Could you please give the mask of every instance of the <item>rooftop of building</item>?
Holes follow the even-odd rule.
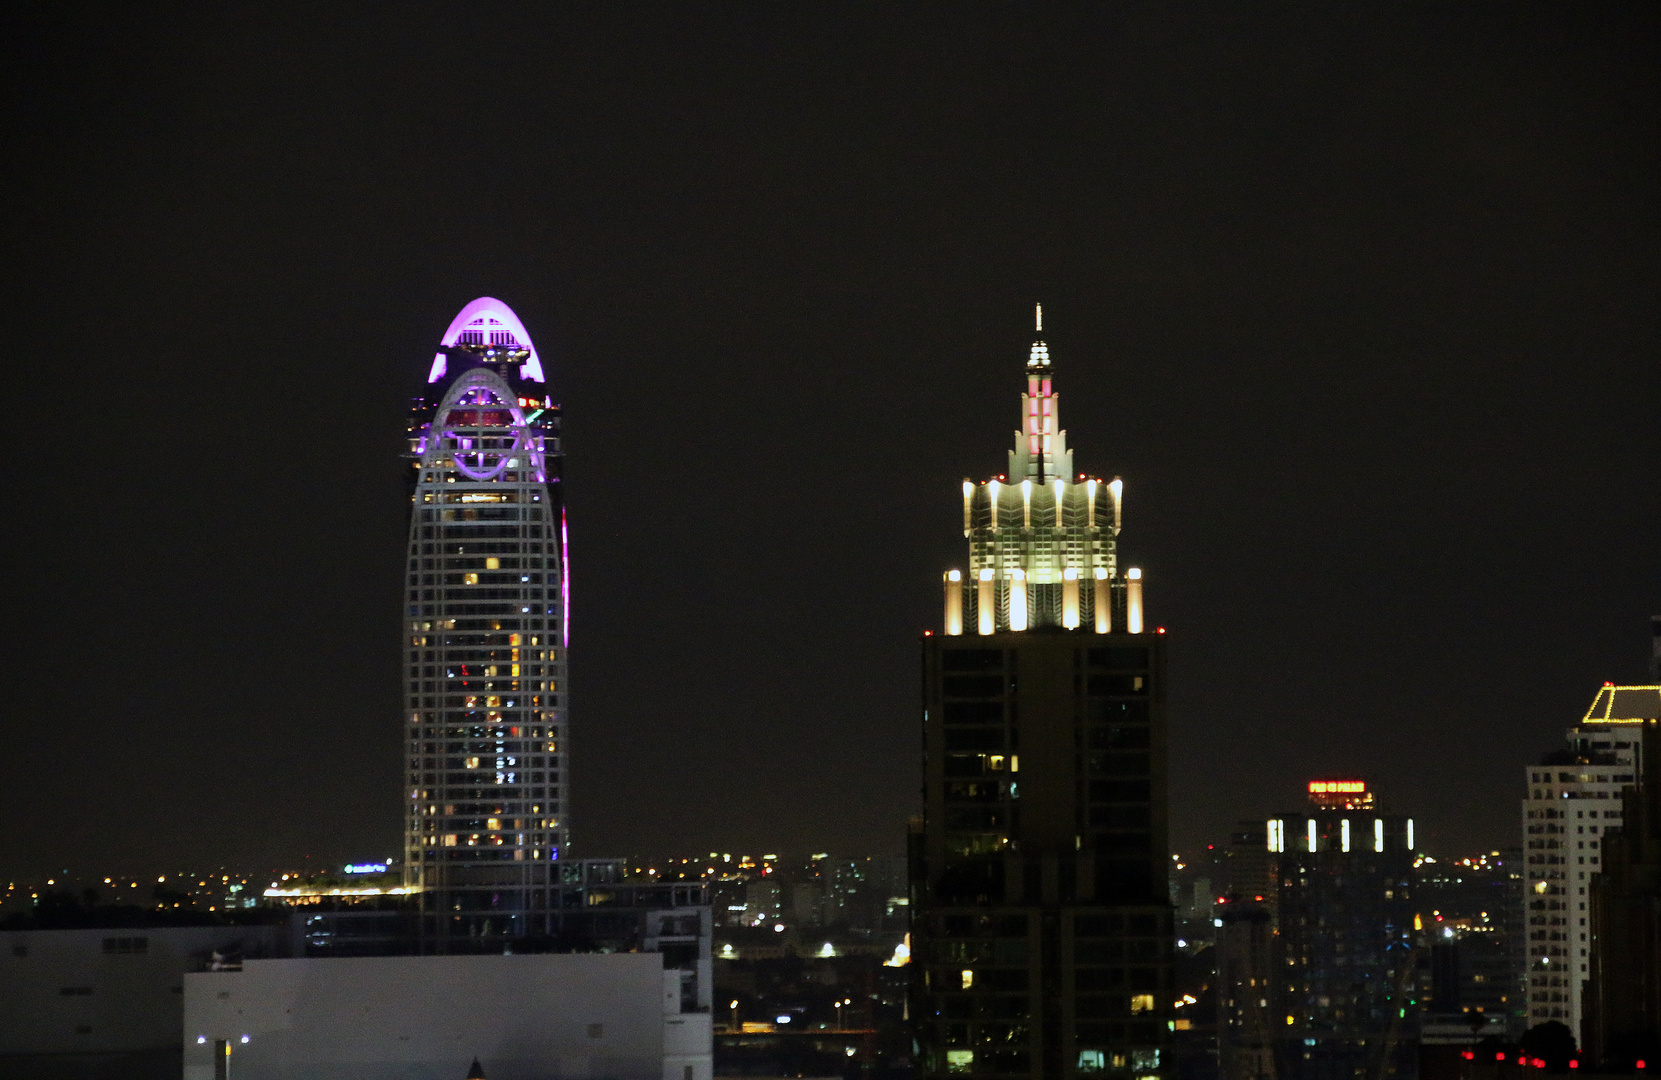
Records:
[[[1661,685],[1636,685],[1620,686],[1606,682],[1598,692],[1581,723],[1638,723],[1661,720]]]

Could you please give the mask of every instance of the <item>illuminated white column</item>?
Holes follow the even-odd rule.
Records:
[[[1307,844],[1309,852],[1316,852],[1318,849],[1318,842],[1317,821],[1313,818],[1307,819]]]
[[[1415,852],[1414,823],[1412,819],[1407,819],[1406,824],[1406,842],[1409,853]]]
[[[1351,849],[1351,832],[1349,819],[1341,819],[1341,850],[1348,853]]]
[[[1127,631],[1132,634],[1139,634],[1143,632],[1143,605],[1141,571],[1137,568],[1128,568],[1127,573],[1126,591],[1127,609]]]
[[[975,486],[971,481],[965,480],[962,485],[963,499],[963,527],[965,537],[969,536],[972,529],[972,503]]]
[[[1031,502],[1032,482],[1028,480],[1023,480],[1021,485],[1023,501],[1023,528],[1031,529]]]
[[[1098,480],[1092,479],[1086,483],[1087,495],[1087,527],[1093,529],[1095,525],[1095,503]]]
[[[1024,570],[1017,568],[1010,571],[1009,629],[1016,632],[1025,631],[1028,623],[1027,604],[1027,582]]]
[[[1053,488],[1055,500],[1055,527],[1063,528],[1064,484],[1062,480],[1058,479],[1054,481]]]
[[[1382,818],[1374,818],[1374,848],[1375,852],[1384,852],[1384,822]]]
[[[996,604],[995,600],[994,571],[990,568],[983,568],[979,573],[977,598],[978,618],[978,632],[982,635],[989,635],[995,632]]]
[[[1093,598],[1095,618],[1095,631],[1099,634],[1110,633],[1112,629],[1111,610],[1111,592],[1106,569],[1098,567],[1094,572],[1094,593]]]
[[[1001,490],[1000,481],[993,480],[988,483],[990,514],[990,524],[992,529],[997,530],[999,523],[999,501]]]
[[[1122,480],[1116,477],[1108,486],[1110,491],[1113,503],[1113,524],[1116,533],[1121,529],[1122,515],[1122,497],[1123,485]]]
[[[1063,570],[1062,615],[1063,626],[1068,629],[1077,629],[1080,623],[1078,570],[1069,566]]]
[[[962,576],[960,571],[954,569],[945,574],[944,633],[949,636],[960,636],[962,632],[962,611],[963,595]]]

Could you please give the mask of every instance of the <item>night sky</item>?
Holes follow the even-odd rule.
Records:
[[[450,318],[476,295],[500,296],[525,320],[565,404],[573,574],[572,700],[575,854],[692,850],[894,852],[918,803],[918,632],[939,625],[940,572],[964,564],[959,482],[1004,471],[1038,299],[1079,470],[1126,479],[1124,554],[1146,572],[1150,622],[1169,628],[1174,844],[1219,840],[1236,819],[1297,807],[1311,776],[1363,774],[1448,855],[1518,843],[1522,767],[1559,742],[1602,682],[1645,679],[1649,615],[1661,611],[1661,238],[1657,209],[1660,10],[1654,4],[1240,4],[723,6],[371,5],[351,17],[289,5],[215,5],[161,16],[42,3],[7,9],[0,170],[10,436],[0,873],[276,863],[397,855],[400,831],[400,623],[405,409]]]

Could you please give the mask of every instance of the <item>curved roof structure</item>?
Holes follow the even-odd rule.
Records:
[[[460,344],[500,344],[517,346],[528,350],[529,357],[520,370],[521,378],[539,382],[545,381],[538,353],[523,323],[507,304],[487,295],[473,300],[453,319],[441,340],[441,346],[446,348]],[[435,355],[428,382],[436,382],[446,372],[446,355],[441,351]],[[464,339],[463,335],[474,335],[478,338]]]

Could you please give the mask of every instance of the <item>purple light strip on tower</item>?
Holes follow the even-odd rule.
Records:
[[[561,519],[561,595],[562,625],[562,645],[566,650],[569,646],[569,572],[568,533],[566,511],[562,506]]]

